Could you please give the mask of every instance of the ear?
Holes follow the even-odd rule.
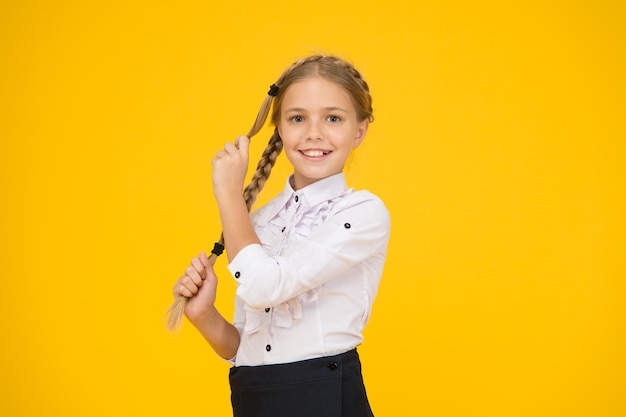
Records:
[[[369,121],[368,119],[364,119],[363,121],[358,122],[357,127],[357,133],[354,139],[354,141],[352,147],[354,149],[358,147],[362,142],[365,138],[369,125]]]

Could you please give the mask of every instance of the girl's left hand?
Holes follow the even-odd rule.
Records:
[[[212,160],[213,170],[212,178],[213,184],[213,191],[216,196],[223,192],[231,192],[235,191],[240,194],[242,192],[248,167],[248,152],[250,140],[247,136],[238,136],[234,143],[228,142],[225,145],[223,150],[219,150],[216,155]]]

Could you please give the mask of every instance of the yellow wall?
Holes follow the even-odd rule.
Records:
[[[348,179],[357,188],[368,188],[384,198],[392,214],[393,233],[387,267],[361,353],[371,402],[378,416],[626,416],[624,188],[625,12],[619,2],[531,2],[343,1],[143,1],[4,2],[0,8],[1,267],[1,414],[8,416],[108,416],[229,415],[228,366],[216,357],[187,323],[177,336],[164,331],[163,314],[171,300],[170,287],[198,251],[211,248],[220,228],[210,186],[210,159],[221,143],[247,131],[270,84],[295,58],[317,51],[341,54],[361,68],[371,85],[377,119],[349,168]],[[217,268],[222,276],[219,306],[230,316],[234,286],[221,259]],[[282,159],[260,201],[266,200],[282,187],[289,168]],[[254,161],[265,144],[269,130],[253,141]]]

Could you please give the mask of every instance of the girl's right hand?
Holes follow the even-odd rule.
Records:
[[[183,296],[188,298],[184,313],[191,322],[198,320],[205,316],[213,309],[216,298],[217,277],[207,258],[205,252],[201,252],[199,256],[192,259],[191,264],[185,271],[185,274],[179,278],[173,288],[174,297]]]
[[[244,187],[244,183],[248,168],[248,164],[249,156],[248,156],[250,140],[247,136],[237,136],[234,142],[227,142],[222,150],[218,150],[212,161],[213,170],[212,175],[213,191],[216,198],[224,193],[229,193],[233,192],[240,196]]]

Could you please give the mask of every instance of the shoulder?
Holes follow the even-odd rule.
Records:
[[[345,195],[336,202],[335,207],[342,209],[345,209],[355,207],[364,207],[385,211],[388,211],[384,203],[378,196],[371,192],[366,190],[359,190],[357,191],[353,191]]]
[[[385,204],[378,196],[371,192],[366,190],[353,191],[337,201],[333,208],[333,212],[338,215],[349,213],[353,216],[355,215],[359,217],[367,220],[385,223],[390,223],[390,214]]]

